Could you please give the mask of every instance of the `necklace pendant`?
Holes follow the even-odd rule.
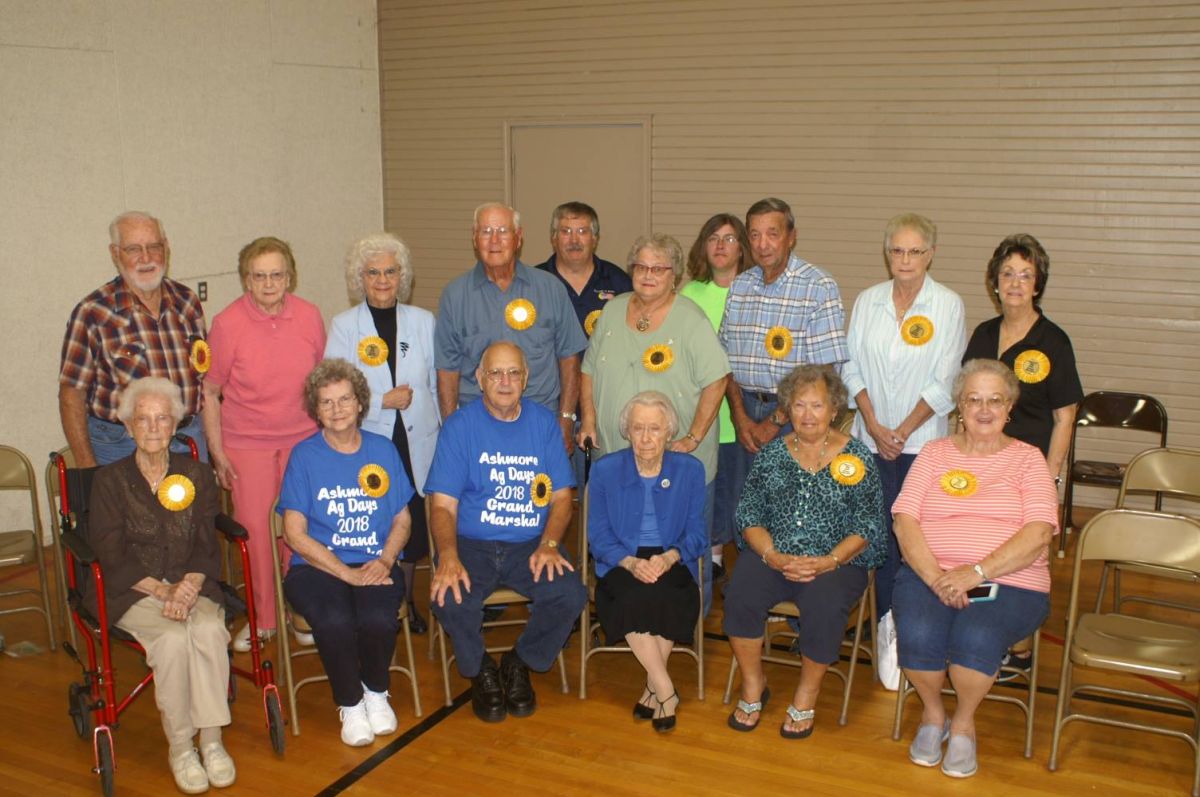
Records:
[[[648,330],[650,326],[650,319],[644,315],[638,318],[635,327],[640,332],[644,332]]]

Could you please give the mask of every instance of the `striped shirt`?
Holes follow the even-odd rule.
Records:
[[[892,509],[893,514],[905,514],[917,520],[932,554],[943,569],[978,563],[1027,524],[1042,521],[1058,529],[1057,492],[1040,450],[1014,439],[1003,450],[984,456],[962,454],[948,436],[928,443],[916,458]],[[989,580],[999,583],[1044,592],[1051,590],[1047,554],[1044,548],[1032,564],[1021,570]],[[943,478],[952,471],[965,480],[942,486]],[[956,485],[960,485],[957,496],[950,493]]]
[[[848,359],[844,330],[844,311],[837,283],[827,272],[791,254],[785,270],[770,284],[764,283],[762,267],[755,266],[737,276],[731,285],[718,337],[729,358],[733,377],[742,389],[774,393],[780,380],[799,364],[841,363]],[[767,332],[776,327],[784,327],[791,333],[792,345],[784,356],[777,358],[770,355],[767,348]]]
[[[74,309],[68,322],[62,349],[59,382],[61,386],[87,391],[88,413],[100,419],[116,423],[118,394],[130,381],[147,376],[161,376],[181,387],[186,414],[198,414],[201,399],[200,376],[191,366],[189,359],[192,343],[205,337],[205,324],[202,307],[193,292],[183,284],[164,278],[161,285],[162,296],[158,319],[128,290],[122,277],[118,276],[83,299]]]

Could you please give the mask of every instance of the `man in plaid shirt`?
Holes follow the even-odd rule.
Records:
[[[207,370],[211,358],[205,342],[204,312],[194,293],[183,284],[165,278],[171,250],[160,220],[146,213],[132,211],[121,214],[110,224],[110,253],[119,275],[83,299],[72,312],[63,344],[59,382],[59,405],[64,434],[79,467],[111,463],[134,452],[134,442],[116,416],[121,390],[132,380],[147,376],[162,376],[182,389],[185,417],[177,430],[196,440],[203,459],[208,457],[199,419],[202,373]]]
[[[718,337],[729,358],[732,371],[726,392],[738,440],[737,461],[728,463],[730,481],[725,483],[733,494],[725,497],[734,507],[757,451],[789,425],[788,408],[777,406],[776,391],[779,381],[799,364],[836,364],[848,361],[844,327],[844,312],[838,285],[828,273],[791,253],[796,243],[795,219],[788,203],[774,197],[755,202],[748,210],[746,220],[755,266],[738,275],[731,284]],[[728,465],[719,463],[718,470]]]

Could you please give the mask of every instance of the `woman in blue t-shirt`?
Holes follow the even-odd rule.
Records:
[[[403,575],[397,564],[412,527],[407,505],[414,492],[393,443],[387,438],[359,429],[371,398],[364,374],[344,359],[321,360],[305,380],[304,397],[307,410],[320,426],[319,431],[294,447],[285,474],[277,509],[283,517],[284,536],[293,553],[283,589],[292,607],[310,622],[318,652],[327,673],[342,723],[341,738],[349,746],[362,746],[397,729],[397,719],[388,702],[389,669],[399,628],[398,611],[405,593]]]

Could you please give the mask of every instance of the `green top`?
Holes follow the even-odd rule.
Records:
[[[619,414],[631,397],[644,390],[659,390],[671,399],[679,416],[680,428],[677,438],[686,434],[693,420],[701,391],[730,372],[727,358],[703,312],[693,302],[676,300],[658,330],[642,333],[631,329],[625,322],[627,307],[632,294],[624,294],[609,301],[596,325],[582,364],[582,371],[591,377],[600,453],[606,454],[626,448],[630,443],[619,434]],[[718,424],[713,423],[693,454],[704,464],[706,484],[714,479],[716,472]],[[648,350],[656,345],[670,349],[671,365],[663,370],[652,373],[642,362]]]
[[[680,290],[680,294],[694,301],[705,313],[713,325],[714,331],[718,331],[723,315],[729,287],[722,287],[713,282],[706,282],[693,280],[685,284]],[[723,399],[719,413],[719,443],[736,443],[736,433],[731,418],[730,410],[727,399]]]

